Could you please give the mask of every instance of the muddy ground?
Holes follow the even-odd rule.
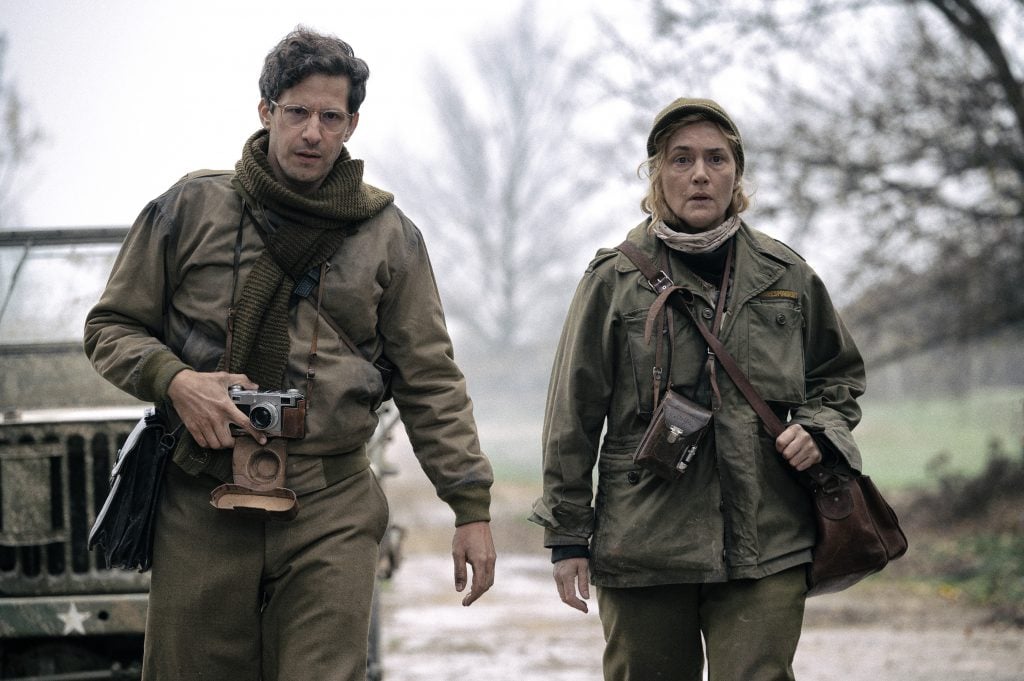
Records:
[[[393,521],[406,529],[405,558],[383,593],[383,658],[386,681],[443,681],[472,679],[486,681],[601,681],[600,660],[603,640],[594,597],[587,616],[559,603],[546,553],[538,549],[541,539],[540,529],[525,521],[535,490],[505,483],[495,487],[492,524],[499,555],[496,586],[479,601],[466,609],[453,589],[450,557],[451,512],[436,499],[412,460],[401,463],[402,473],[387,482]],[[1024,681],[1024,629],[993,624],[988,612],[970,607],[951,594],[884,576],[872,577],[846,592],[809,599],[803,636],[795,662],[796,678],[807,681]]]
[[[406,561],[384,594],[383,655],[387,681],[440,681],[474,679],[490,681],[601,681],[600,656],[603,642],[596,604],[586,616],[559,603],[550,577],[550,566],[542,555],[501,555],[498,581],[490,593],[466,609],[452,589],[450,560],[438,555],[413,554]],[[1024,679],[1024,631],[984,624],[985,614],[926,594],[907,595],[899,589],[865,584],[841,594],[810,599],[805,627],[795,663],[796,677],[803,681],[1017,681]]]

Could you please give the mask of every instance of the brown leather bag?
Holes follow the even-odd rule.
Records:
[[[817,537],[807,576],[808,596],[838,592],[881,570],[891,561],[903,556],[908,548],[908,541],[891,506],[886,502],[869,477],[853,471],[844,472],[816,464],[806,471],[816,511]],[[664,295],[676,308],[685,312],[709,345],[709,349],[762,420],[769,433],[777,438],[786,427],[749,381],[735,360],[716,337],[698,320],[691,307],[692,294],[678,286],[632,243],[626,241],[618,247],[642,272],[660,298]]]
[[[889,561],[899,558],[907,551],[908,543],[895,513],[868,476],[853,474],[848,476],[836,477],[813,488],[817,527],[817,539],[807,577],[809,596],[838,592],[883,569]]]
[[[696,452],[710,424],[712,411],[691,401],[673,390],[668,390],[660,401],[651,421],[634,455],[634,463],[668,480],[674,480],[682,476]]]

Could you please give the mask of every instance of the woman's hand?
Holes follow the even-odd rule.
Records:
[[[808,431],[802,425],[792,424],[776,439],[775,445],[778,452],[788,461],[790,465],[798,471],[803,471],[813,465],[822,462],[822,453]]]
[[[584,613],[588,613],[588,605],[583,599],[589,599],[589,560],[585,558],[569,558],[554,563],[553,574],[560,598],[567,605]]]

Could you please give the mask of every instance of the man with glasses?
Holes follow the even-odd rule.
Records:
[[[472,584],[462,603],[469,606],[493,584],[495,553],[489,525],[491,467],[480,449],[464,378],[456,365],[422,235],[394,204],[392,195],[362,182],[362,162],[351,158],[345,144],[357,128],[369,69],[346,42],[299,27],[268,53],[260,79],[259,130],[247,140],[234,172],[201,171],[186,176],[144,209],[126,239],[105,291],[86,321],[85,347],[97,371],[120,388],[158,406],[184,427],[166,474],[158,507],[143,679],[239,681],[301,679],[363,681],[366,672],[367,636],[378,547],[388,523],[387,503],[369,465],[364,448],[377,423],[376,411],[388,391],[394,398],[419,462],[454,515],[453,559],[456,591]],[[242,393],[259,401],[266,423],[239,409]]]

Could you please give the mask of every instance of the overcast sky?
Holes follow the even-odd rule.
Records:
[[[518,7],[518,1],[447,0],[358,3],[340,1],[282,0],[275,2],[199,0],[0,0],[0,29],[9,39],[3,76],[15,85],[32,119],[47,136],[23,182],[20,226],[114,225],[131,223],[143,206],[191,169],[233,167],[245,138],[257,129],[258,75],[266,52],[299,22],[346,39],[370,65],[371,77],[358,131],[349,145],[354,156],[368,159],[367,177],[374,182],[372,157],[399,152],[415,128],[417,113],[426,105],[426,94],[420,86],[421,64],[427,55],[460,57],[472,36],[505,23]],[[569,34],[586,22],[571,19],[578,10],[619,4],[612,0],[539,0],[543,16]]]

